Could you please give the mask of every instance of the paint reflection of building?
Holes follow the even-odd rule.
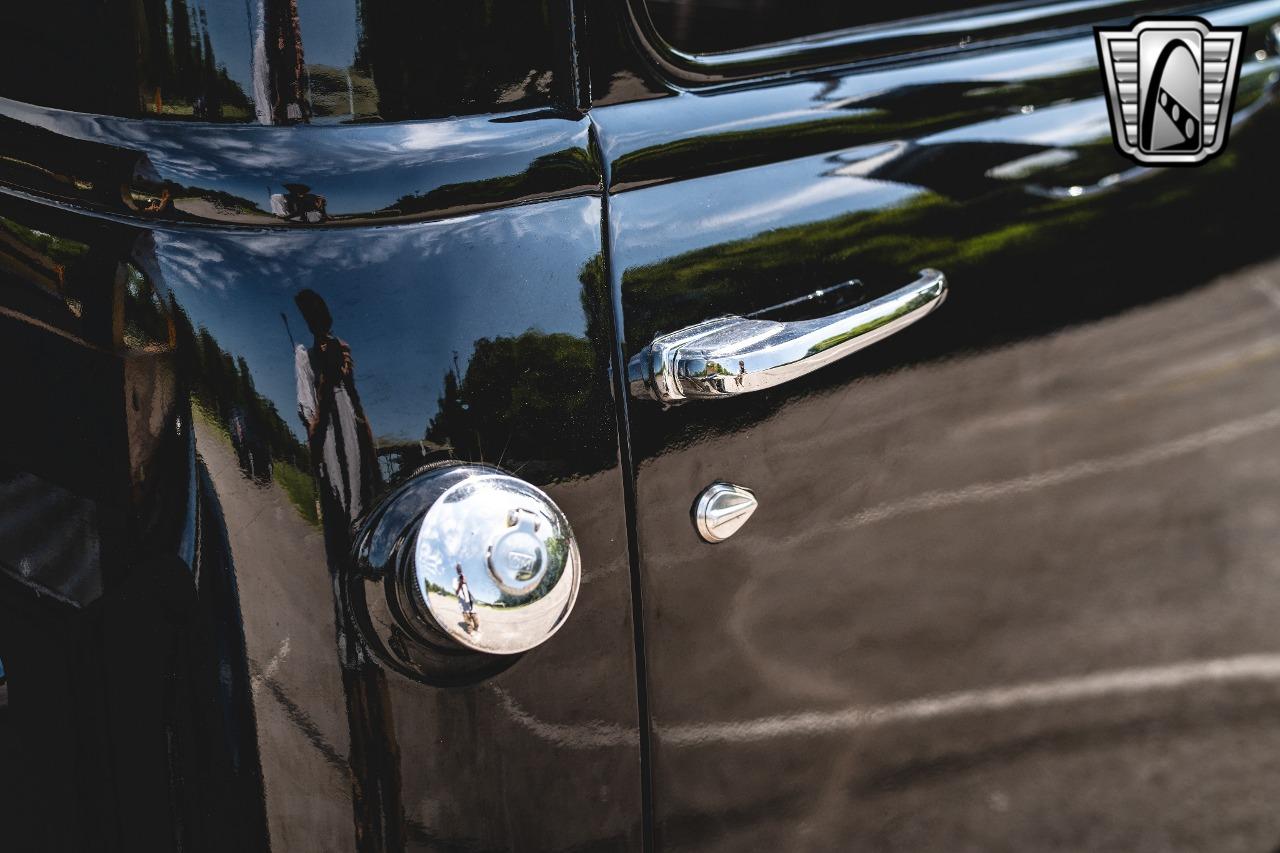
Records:
[[[287,124],[310,121],[311,111],[307,90],[305,61],[298,13],[297,0],[251,0],[250,13],[253,45],[252,86],[256,118],[260,124]]]

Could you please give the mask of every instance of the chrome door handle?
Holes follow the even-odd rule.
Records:
[[[755,319],[734,315],[710,320],[657,338],[628,362],[628,378],[632,395],[673,405],[690,399],[714,399],[766,389],[804,375],[877,342],[918,321],[942,304],[948,291],[945,275],[937,270],[924,269],[914,282],[875,300],[821,319],[785,322]]]

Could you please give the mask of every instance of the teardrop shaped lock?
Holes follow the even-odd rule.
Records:
[[[693,516],[695,527],[701,538],[710,543],[716,543],[726,540],[741,529],[758,508],[758,502],[752,490],[728,482],[714,482],[700,494],[693,507]]]

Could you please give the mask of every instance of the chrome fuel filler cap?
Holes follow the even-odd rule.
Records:
[[[563,513],[546,494],[526,481],[484,466],[459,466],[419,476],[448,478],[453,480],[424,513],[413,543],[411,581],[421,616],[455,642],[474,651],[505,655],[526,651],[546,641],[563,625],[575,603],[581,579],[581,561],[574,536]]]

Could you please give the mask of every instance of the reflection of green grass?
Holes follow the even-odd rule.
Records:
[[[304,520],[313,525],[319,526],[314,478],[294,465],[284,460],[276,460],[272,462],[273,479],[281,488]],[[234,447],[228,429],[213,416],[198,400],[194,400],[191,411],[194,418],[230,448]]]
[[[832,153],[867,144],[876,144],[892,139],[909,139],[1009,115],[1010,104],[1053,103],[1093,96],[1096,92],[1096,71],[1090,69],[1070,74],[1052,76],[1006,85],[988,85],[966,81],[902,87],[817,113],[821,118],[803,121],[779,120],[775,125],[713,133],[699,132],[695,121],[683,138],[663,139],[660,143],[622,154],[613,164],[614,185],[637,184],[718,173],[801,157]],[[938,109],[941,103],[955,108],[945,111]]]
[[[11,219],[0,217],[0,227],[14,234],[22,243],[47,255],[55,261],[68,263],[86,254],[89,247],[83,243],[33,229]]]
[[[284,491],[291,502],[307,522],[316,525],[320,524],[316,509],[316,498],[314,481],[312,477],[286,461],[281,460],[273,463],[273,477]]]
[[[443,185],[422,194],[404,195],[390,207],[401,214],[419,214],[425,212],[504,203],[537,194],[551,194],[575,191],[596,185],[598,167],[589,153],[580,148],[570,148],[538,157],[524,171],[517,174]]]

